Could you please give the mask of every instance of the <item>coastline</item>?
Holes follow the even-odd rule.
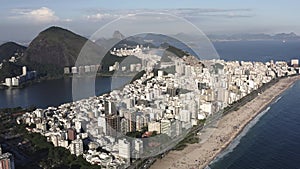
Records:
[[[20,89],[25,88],[34,84],[43,82],[48,81],[62,79],[67,78],[71,78],[75,75],[60,75],[56,77],[42,77],[32,80],[28,81],[24,83],[19,86],[17,86],[9,87],[4,85],[0,85],[0,90],[15,89]],[[97,72],[96,77],[133,77],[138,73],[134,74],[116,74],[102,73],[98,73]],[[81,76],[75,76],[79,78],[84,77],[95,77],[91,74],[85,74]]]
[[[180,151],[173,151],[169,152],[166,156],[161,159],[159,159],[149,168],[154,169],[159,169],[166,168],[170,169],[181,168],[181,169],[188,168],[197,168],[201,169],[205,168],[224,150],[228,147],[231,143],[244,129],[253,119],[263,111],[278,98],[281,94],[292,86],[296,81],[300,79],[300,76],[295,76],[281,79],[273,85],[258,96],[235,111],[233,111],[225,115],[219,120],[218,125],[214,128],[208,130],[212,130],[212,132],[205,142],[196,144],[191,144],[187,146],[184,150]]]

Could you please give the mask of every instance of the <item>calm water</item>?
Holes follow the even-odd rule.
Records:
[[[243,132],[240,137],[233,141],[227,150],[223,153],[219,159],[210,166],[213,169],[300,169],[300,89],[300,80],[295,85],[284,93],[280,100],[270,106],[270,109],[259,119],[257,123],[251,127],[247,133]]]
[[[41,108],[45,108],[49,106],[57,106],[63,103],[70,102],[73,100],[72,93],[72,78],[63,78],[65,79],[52,80],[34,84],[25,88],[21,89],[16,89],[0,90],[0,108],[15,107],[21,106],[22,107],[36,106]],[[108,92],[113,88],[117,88],[122,86],[130,80],[130,78],[124,77],[119,77],[113,81],[110,77],[97,77],[95,84],[95,92],[90,92],[87,84],[91,78],[84,78],[78,79],[74,82],[80,83],[80,88],[78,91],[81,98],[84,98],[95,95],[99,95]],[[78,98],[74,100],[81,99]]]
[[[274,61],[281,60],[289,61],[292,59],[296,58],[300,59],[300,41],[287,41],[284,43],[281,41],[225,41],[221,42],[212,42],[219,55],[221,59],[223,59],[227,61],[231,60],[246,61],[255,61],[266,62],[272,60],[276,60]],[[173,45],[177,47],[185,50],[191,53],[194,53],[189,48],[177,43],[171,45]]]
[[[294,58],[300,59],[300,41],[287,41],[284,43],[281,41],[235,41],[231,42],[215,42],[213,43],[221,58],[225,60],[234,60],[253,61],[257,61],[266,62],[272,60],[282,60],[289,61]]]

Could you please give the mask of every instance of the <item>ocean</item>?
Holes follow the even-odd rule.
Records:
[[[271,60],[278,61],[289,61],[295,58],[300,59],[300,41],[287,41],[283,42],[278,40],[274,41],[234,41],[214,42],[213,44],[219,54],[220,58],[226,60],[226,61],[230,60],[247,61],[253,61],[266,62]]]
[[[300,109],[299,105],[300,101],[300,81],[298,81],[271,105],[246,126],[244,130],[229,146],[226,150],[222,152],[210,166],[211,169],[300,169]],[[288,61],[294,58],[300,59],[300,41],[287,41],[284,43],[281,41],[254,41],[242,42],[236,41],[234,42],[216,42],[214,44],[221,57],[225,60],[234,60],[257,61],[265,62],[271,60],[283,60]]]
[[[300,169],[300,108],[299,104],[300,98],[300,81],[297,81],[294,85],[282,94],[278,99],[246,126],[244,130],[213,162],[210,166],[211,169]]]

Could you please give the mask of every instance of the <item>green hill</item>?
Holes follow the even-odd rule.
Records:
[[[34,62],[42,64],[51,64],[62,67],[66,66],[70,66],[74,65],[78,55],[82,47],[85,43],[88,40],[65,29],[57,27],[50,27],[39,34],[30,44],[28,48],[25,53],[23,61],[26,63]]]
[[[26,47],[20,45],[14,42],[8,42],[6,43],[5,43],[1,45],[0,46],[0,61],[4,60],[5,59],[7,60],[8,59],[16,53],[23,53],[26,49]]]
[[[91,42],[87,39],[68,30],[62,28],[56,27],[50,27],[39,34],[30,44],[26,51],[21,62],[28,66],[32,69],[37,70],[43,77],[44,75],[51,76],[63,75],[63,67],[68,66],[74,66],[78,56],[83,46],[87,43],[88,45],[87,51],[89,56],[95,59],[97,55],[100,55],[103,50],[102,48]],[[95,60],[87,59],[82,59],[82,64],[91,64],[95,63]]]
[[[7,77],[11,77],[19,75],[22,73],[22,66],[19,65],[14,63],[7,62],[3,62],[2,68],[0,70],[0,82],[5,80],[4,79]]]

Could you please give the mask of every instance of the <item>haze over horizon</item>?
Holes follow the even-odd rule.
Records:
[[[89,36],[106,24],[120,17],[129,16],[139,13],[164,13],[181,17],[191,22],[206,34],[225,34],[248,33],[266,33],[270,34],[295,32],[296,34],[300,34],[300,24],[296,22],[299,12],[297,8],[300,4],[300,2],[295,0],[282,1],[275,3],[269,0],[265,0],[260,2],[231,0],[230,1],[220,0],[218,3],[214,2],[192,0],[188,1],[170,0],[145,2],[141,3],[137,0],[128,0],[122,2],[114,0],[112,1],[89,1],[89,4],[79,0],[72,1],[70,0],[63,1],[53,0],[30,0],[24,1],[18,0],[14,1],[4,0],[1,5],[0,16],[1,23],[0,28],[0,41],[30,41],[41,31],[53,25],[62,27],[84,36]],[[174,30],[170,30],[170,34],[175,33]],[[145,25],[141,24],[136,26],[142,27]],[[146,20],[151,24],[152,20]],[[179,28],[185,33],[183,28]]]

